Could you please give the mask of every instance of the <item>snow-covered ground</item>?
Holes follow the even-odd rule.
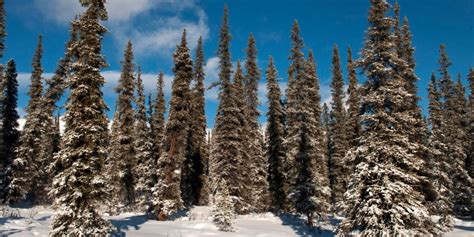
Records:
[[[270,213],[240,216],[236,219],[235,224],[236,231],[227,233],[217,231],[217,228],[213,225],[211,221],[208,207],[196,207],[172,221],[161,222],[147,219],[144,215],[133,213],[127,213],[117,216],[108,217],[112,224],[118,228],[120,233],[116,236],[145,237],[151,236],[156,237],[195,237],[208,236],[241,237],[247,236],[256,237],[277,237],[300,236],[334,236],[333,230],[338,221],[337,219],[333,219],[328,223],[320,223],[320,229],[310,229],[304,226],[302,220],[293,216],[276,216]],[[49,229],[49,223],[54,212],[50,209],[45,207],[23,208],[9,208],[0,206],[0,236],[28,237],[31,236],[47,236]],[[445,235],[451,237],[457,236],[462,237],[470,237],[474,236],[474,221],[462,221],[455,219],[455,230]]]

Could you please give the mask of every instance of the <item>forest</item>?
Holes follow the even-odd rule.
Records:
[[[173,52],[171,97],[166,103],[164,73],[159,73],[155,93],[145,93],[141,67],[134,59],[134,42],[130,40],[124,47],[115,105],[106,104],[102,90],[105,80],[100,71],[109,66],[102,52],[104,37],[108,31],[103,24],[109,13],[104,0],[79,0],[85,11],[70,22],[69,39],[52,78],[43,76],[43,36],[38,36],[36,50],[32,58],[32,68],[24,126],[20,130],[17,106],[19,84],[15,59],[2,62],[7,34],[4,0],[0,1],[0,164],[0,208],[12,208],[24,205],[51,207],[54,211],[49,227],[49,236],[116,236],[117,229],[107,217],[130,212],[141,213],[148,220],[171,222],[184,211],[201,206],[209,206],[211,220],[220,233],[239,231],[234,224],[238,216],[254,214],[290,215],[299,217],[307,228],[316,228],[338,216],[341,221],[334,227],[333,234],[339,236],[440,236],[453,230],[456,219],[474,220],[473,182],[474,136],[474,68],[466,68],[467,78],[450,75],[451,62],[445,45],[439,45],[438,68],[433,68],[428,91],[428,114],[423,113],[420,101],[412,32],[407,17],[400,17],[400,5],[383,0],[370,0],[363,49],[333,47],[330,86],[331,100],[329,104],[321,100],[321,86],[313,51],[305,46],[298,20],[294,21],[289,37],[288,68],[277,70],[273,57],[268,55],[268,66],[263,69],[258,66],[257,36],[249,35],[244,60],[236,61],[231,54],[232,34],[228,7],[224,3],[216,52],[219,62],[218,81],[206,86],[204,42],[201,37],[192,51],[186,29],[182,29],[182,35]],[[214,127],[208,129],[205,94],[212,88],[218,88],[218,104]],[[267,113],[260,112],[258,85],[265,77]],[[341,59],[339,50],[347,50],[348,59]],[[280,77],[287,79],[287,88],[281,88]],[[267,119],[264,125],[258,121],[261,115]],[[112,119],[106,115],[109,109],[114,113]]]

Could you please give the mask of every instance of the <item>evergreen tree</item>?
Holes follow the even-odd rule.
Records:
[[[152,145],[150,136],[150,131],[147,123],[147,119],[145,103],[144,85],[141,76],[141,70],[139,67],[136,82],[136,109],[134,117],[135,118],[134,131],[134,147],[136,154],[136,160],[137,162],[134,171],[134,180],[136,181],[137,205],[141,210],[148,211],[152,206],[151,199],[152,201],[152,189],[154,186],[153,176],[156,171],[156,164],[152,152]]]
[[[213,205],[213,221],[216,225],[220,231],[229,232],[235,231],[232,225],[232,221],[234,217],[234,208],[228,186],[227,185],[225,179],[222,179],[217,190],[215,194],[215,201]]]
[[[187,203],[189,196],[189,189],[185,182],[181,183],[184,177],[190,174],[188,163],[185,160],[189,127],[190,97],[190,84],[193,77],[193,66],[189,50],[186,39],[186,31],[183,31],[181,42],[177,47],[174,56],[174,66],[173,71],[175,75],[172,86],[172,94],[170,104],[169,118],[166,126],[165,137],[162,154],[158,161],[158,167],[159,171],[158,178],[159,182],[157,186],[158,200],[157,212],[159,219],[166,219],[172,214],[183,208],[183,198]]]
[[[192,188],[194,196],[194,204],[205,205],[208,203],[209,192],[208,179],[208,151],[206,139],[206,128],[207,126],[205,112],[205,88],[204,81],[205,77],[204,68],[205,61],[204,56],[202,36],[200,37],[197,44],[194,68],[194,85],[191,92],[192,97],[191,108],[191,117],[193,118],[190,125],[190,138],[189,145],[191,146],[190,153],[194,174],[192,177]]]
[[[20,134],[18,129],[19,125],[18,122],[19,116],[17,110],[18,84],[16,66],[14,60],[9,60],[7,64],[6,73],[3,81],[5,89],[4,94],[4,99],[0,105],[3,109],[2,119],[3,117],[2,129],[3,133],[2,136],[4,148],[0,153],[2,153],[3,160],[2,161],[1,167],[3,167],[1,179],[2,190],[0,198],[2,201],[7,193],[7,187],[10,181],[9,173],[8,171],[11,164],[15,159],[15,150],[18,144]]]
[[[347,62],[348,80],[349,84],[347,90],[348,98],[346,102],[347,110],[347,135],[348,143],[350,148],[358,146],[358,140],[360,133],[361,128],[359,115],[360,109],[360,90],[358,85],[358,81],[356,76],[355,65],[352,59],[352,52],[350,48],[348,48],[348,64]]]
[[[445,230],[451,229],[453,224],[452,215],[452,206],[451,198],[453,194],[452,186],[452,182],[449,176],[450,168],[450,162],[443,153],[446,149],[446,145],[444,143],[444,135],[442,129],[444,125],[442,114],[440,93],[438,89],[436,78],[433,72],[431,77],[431,81],[428,88],[429,110],[429,122],[431,126],[431,132],[428,140],[428,144],[431,150],[430,162],[428,163],[433,171],[433,183],[439,195],[434,203],[430,207],[430,212],[441,216],[440,223]]]
[[[299,88],[300,81],[304,80],[305,60],[304,55],[302,51],[304,47],[303,39],[300,36],[300,29],[297,21],[295,20],[292,30],[291,35],[292,46],[289,59],[290,59],[290,65],[288,71],[288,86],[286,96],[287,124],[287,132],[285,141],[285,145],[287,154],[286,156],[285,173],[286,177],[285,182],[285,189],[290,190],[295,180],[297,174],[294,158],[298,151],[298,141],[301,137],[299,133],[301,123],[300,118],[301,117],[300,113],[302,104],[298,98],[300,93]]]
[[[269,59],[269,64],[266,72],[268,105],[267,120],[268,121],[266,130],[267,144],[266,154],[268,159],[268,180],[271,204],[270,206],[274,213],[278,213],[286,210],[288,205],[286,191],[284,187],[285,173],[284,175],[285,149],[284,145],[285,133],[285,113],[282,102],[280,88],[277,81],[278,73],[275,67],[272,56]]]
[[[68,83],[70,94],[66,105],[65,122],[65,133],[61,140],[62,148],[55,158],[55,163],[64,168],[54,177],[53,187],[50,193],[54,198],[54,205],[57,209],[57,213],[52,223],[52,230],[49,236],[107,236],[112,227],[109,222],[102,218],[96,209],[107,201],[106,194],[106,181],[103,170],[103,166],[106,155],[107,127],[108,122],[105,112],[107,107],[102,97],[101,88],[105,81],[100,74],[100,69],[108,65],[100,53],[102,36],[108,31],[99,22],[108,18],[104,0],[81,0],[81,5],[88,8],[79,18],[72,23],[78,34],[78,40],[74,42],[69,50],[74,53],[73,57],[78,59],[72,66],[72,74],[69,78]]]
[[[230,43],[231,37],[228,22],[228,9],[225,5],[222,23],[220,30],[219,45],[218,54],[220,66],[219,79],[219,105],[217,111],[215,126],[212,136],[212,150],[209,171],[212,178],[211,188],[212,202],[214,205],[225,202],[226,197],[221,197],[226,191],[227,186],[229,194],[233,200],[233,204],[236,212],[240,212],[246,209],[241,196],[242,185],[246,185],[242,181],[243,172],[238,172],[243,160],[242,146],[242,108],[237,107],[237,100],[243,98],[236,98],[235,89],[231,81],[232,67],[230,48]]]
[[[43,70],[41,64],[41,59],[43,51],[41,34],[38,39],[38,44],[33,59],[33,71],[31,77],[31,82],[30,89],[28,94],[30,98],[26,111],[27,113],[25,124],[21,133],[20,140],[20,145],[16,152],[16,157],[12,165],[12,179],[9,188],[8,201],[11,203],[18,202],[26,198],[28,193],[32,201],[36,201],[37,194],[42,194],[43,188],[41,185],[44,177],[42,171],[43,164],[41,160],[37,159],[37,156],[40,152],[41,142],[40,138],[44,132],[42,112],[43,108],[43,80],[42,76]]]
[[[474,179],[474,68],[470,68],[468,76],[469,83],[470,89],[469,101],[468,114],[468,126],[467,124],[468,141],[470,141],[468,144],[469,149],[468,151],[468,155],[466,161],[466,170],[469,172],[471,179]]]
[[[110,186],[113,190],[112,191],[113,204],[119,207],[124,206],[126,207],[135,204],[135,185],[136,181],[134,176],[134,172],[136,161],[136,152],[134,148],[134,134],[135,112],[132,106],[134,99],[134,87],[135,79],[134,74],[133,53],[132,44],[129,40],[124,53],[124,58],[122,62],[122,69],[121,76],[119,80],[119,84],[115,89],[118,95],[116,106],[116,116],[115,118],[116,128],[113,132],[111,149],[114,151],[114,155],[109,158],[108,165],[108,176],[110,180]]]
[[[248,124],[248,137],[249,147],[247,147],[249,153],[251,166],[250,172],[253,172],[252,177],[252,195],[254,198],[252,204],[253,211],[262,212],[267,209],[269,198],[268,194],[267,169],[268,164],[265,158],[262,145],[263,143],[263,138],[260,130],[260,126],[258,120],[260,113],[258,110],[259,103],[258,96],[258,84],[261,77],[261,74],[257,64],[257,52],[255,38],[251,33],[248,40],[248,46],[246,50],[247,57],[245,62],[246,74],[244,84],[244,96],[246,103],[246,120]]]
[[[347,174],[351,171],[344,160],[344,157],[348,147],[346,135],[346,112],[344,106],[344,100],[343,79],[338,50],[337,46],[334,46],[333,52],[332,67],[333,76],[331,85],[332,99],[330,117],[330,122],[329,124],[331,132],[330,153],[331,164],[330,171],[330,177],[332,193],[332,204],[335,205],[342,201],[344,192],[345,192],[348,180]]]
[[[353,231],[358,231],[361,236],[398,235],[421,235],[438,234],[435,226],[432,222],[427,208],[424,204],[425,195],[419,189],[425,178],[417,173],[424,165],[424,161],[418,153],[417,144],[409,139],[409,134],[415,130],[411,124],[414,117],[409,109],[410,95],[405,89],[404,71],[397,70],[406,67],[406,61],[400,58],[397,53],[392,30],[393,19],[385,15],[389,5],[385,0],[371,0],[371,5],[368,16],[369,26],[366,35],[366,39],[359,65],[367,78],[362,95],[362,114],[363,131],[358,148],[350,150],[346,159],[355,165],[355,172],[351,174],[349,188],[345,195],[346,209],[346,218],[341,224],[338,231],[340,235],[348,234]]]
[[[440,94],[442,121],[443,121],[441,130],[444,137],[443,142],[446,147],[442,150],[443,154],[449,162],[450,167],[448,172],[453,186],[450,187],[453,192],[450,198],[453,204],[454,215],[462,217],[470,215],[469,211],[472,207],[472,181],[464,168],[467,157],[466,147],[467,135],[463,125],[464,121],[463,110],[465,102],[463,86],[457,87],[455,86],[448,71],[451,64],[444,45],[440,45],[439,71],[441,76],[438,82]]]
[[[164,92],[164,74],[160,71],[157,82],[157,94],[155,100],[155,104],[150,99],[150,104],[153,104],[150,110],[151,111],[150,120],[150,127],[152,135],[153,151],[155,158],[155,162],[157,162],[162,151],[162,145],[164,138],[165,121],[166,105],[165,97]]]

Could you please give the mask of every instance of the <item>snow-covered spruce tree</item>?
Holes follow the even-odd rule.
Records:
[[[72,61],[76,59],[72,58],[73,54],[69,49],[77,37],[75,30],[71,29],[70,39],[66,45],[66,50],[63,58],[60,59],[54,74],[51,79],[46,79],[46,83],[47,87],[44,94],[44,99],[45,101],[44,108],[47,118],[45,121],[45,131],[43,135],[40,152],[39,156],[41,160],[47,160],[52,161],[48,164],[55,164],[52,159],[59,148],[58,138],[59,134],[56,128],[56,120],[57,120],[55,112],[59,113],[60,112],[56,104],[61,98],[66,87],[66,80],[70,73]],[[49,167],[44,167],[48,176],[47,179],[47,187],[51,186],[52,177],[60,171],[61,167],[47,166]],[[47,203],[52,202],[48,198]]]
[[[359,115],[360,111],[360,91],[356,74],[355,68],[355,64],[353,61],[351,48],[348,48],[348,60],[347,64],[348,80],[348,87],[347,92],[348,98],[346,102],[347,110],[347,136],[349,148],[357,147],[361,128]]]
[[[303,39],[300,36],[300,29],[297,21],[295,20],[292,30],[291,35],[292,46],[289,59],[290,59],[290,65],[288,71],[288,86],[286,94],[287,132],[285,142],[286,154],[285,174],[286,177],[285,182],[285,187],[289,192],[295,180],[297,171],[296,170],[295,162],[294,158],[298,150],[298,142],[301,137],[299,134],[300,126],[301,128],[300,114],[302,104],[299,98],[300,91],[299,85],[300,81],[304,80],[305,72],[305,59],[302,51],[304,47]]]
[[[216,225],[218,227],[219,231],[230,232],[234,231],[233,224],[232,220],[233,220],[235,215],[234,211],[234,207],[231,195],[230,196],[228,184],[227,186],[225,179],[221,179],[216,192],[214,195],[214,200],[212,209],[213,217],[213,221]]]
[[[359,147],[348,152],[346,159],[355,164],[355,172],[351,174],[349,188],[345,195],[346,209],[345,207],[346,218],[338,228],[338,234],[342,236],[355,232],[362,236],[378,236],[421,235],[438,234],[436,227],[432,221],[427,208],[424,204],[424,195],[418,188],[423,181],[424,177],[417,174],[424,166],[424,160],[417,153],[417,143],[410,141],[409,134],[415,129],[409,126],[414,118],[410,110],[408,109],[411,95],[405,90],[405,81],[403,77],[403,71],[397,71],[407,63],[398,56],[391,31],[393,20],[385,14],[390,6],[385,0],[371,0],[371,5],[368,16],[369,26],[366,35],[366,39],[361,58],[358,62],[367,79],[362,94],[362,123],[364,124]]]
[[[189,144],[192,149],[189,149],[193,166],[194,173],[192,185],[192,189],[195,196],[194,204],[204,205],[208,204],[209,195],[208,168],[208,163],[209,161],[206,137],[206,130],[207,126],[205,112],[205,88],[204,81],[205,77],[204,66],[205,63],[202,37],[200,37],[198,41],[195,55],[194,74],[194,84],[191,93],[192,104],[190,113],[192,118],[190,126],[190,139]]]
[[[298,171],[295,185],[290,194],[294,206],[297,212],[307,215],[307,226],[313,226],[313,218],[315,213],[319,214],[318,209],[320,209],[320,205],[327,205],[322,203],[316,198],[317,194],[317,189],[318,184],[316,183],[317,177],[315,166],[317,165],[314,156],[316,158],[318,150],[308,136],[309,131],[304,124],[301,130],[300,135],[298,152],[295,158],[296,164]]]
[[[263,151],[263,138],[260,130],[260,126],[258,120],[260,113],[258,110],[259,103],[258,96],[258,85],[261,78],[261,74],[257,64],[257,52],[255,39],[252,33],[249,37],[246,52],[247,55],[245,63],[246,72],[244,84],[244,96],[246,103],[246,120],[248,124],[248,130],[249,134],[247,136],[249,144],[248,150],[250,159],[248,162],[250,163],[250,175],[252,184],[251,189],[251,193],[252,199],[251,204],[253,211],[260,212],[267,211],[269,203],[269,198],[267,177],[268,175],[267,170],[268,164]]]
[[[159,220],[165,220],[171,215],[184,208],[182,196],[183,193],[183,198],[189,197],[187,191],[180,187],[184,176],[189,174],[186,165],[185,158],[189,126],[190,98],[190,84],[193,77],[193,66],[189,49],[187,46],[186,35],[186,31],[183,31],[181,42],[176,48],[174,55],[174,63],[173,72],[176,74],[172,84],[172,91],[168,121],[166,127],[162,153],[158,161],[158,181],[156,191],[157,202],[156,211]]]
[[[9,187],[8,202],[13,203],[21,201],[28,197],[31,201],[36,202],[36,198],[42,197],[45,186],[41,186],[45,174],[42,172],[43,162],[36,157],[40,152],[42,134],[44,133],[43,100],[42,94],[43,92],[43,80],[42,76],[43,70],[41,64],[41,59],[43,51],[42,44],[42,36],[40,35],[38,39],[38,44],[32,61],[33,71],[31,77],[31,83],[28,95],[30,99],[26,110],[27,114],[25,124],[20,136],[20,145],[16,151],[16,156],[12,166],[12,179]]]
[[[465,93],[465,89],[461,81],[461,76],[459,73],[457,82],[454,88],[453,101],[453,107],[452,109],[456,115],[454,124],[458,133],[453,134],[453,138],[459,142],[456,144],[463,148],[463,159],[456,162],[456,165],[461,167],[456,169],[464,171],[454,174],[453,180],[454,186],[454,212],[458,217],[468,218],[474,215],[473,182],[467,170],[465,170],[465,164],[468,153],[468,135],[465,128],[467,127],[467,111]]]
[[[65,125],[65,131],[61,141],[63,149],[56,155],[55,160],[63,168],[54,178],[51,192],[57,212],[51,225],[52,229],[49,236],[108,236],[112,228],[111,224],[100,216],[97,209],[107,201],[106,184],[103,166],[106,155],[107,126],[108,122],[105,112],[107,107],[102,97],[101,88],[105,81],[100,74],[100,69],[108,65],[100,53],[102,36],[107,30],[100,24],[100,20],[107,20],[107,14],[104,0],[81,0],[81,5],[88,8],[77,20],[73,21],[73,27],[77,27],[78,40],[74,42],[69,50],[74,53],[73,57],[78,59],[72,66],[71,76],[67,79],[70,92],[66,105],[66,112],[64,117]]]
[[[331,132],[331,139],[329,151],[331,163],[330,172],[330,176],[332,195],[331,197],[332,205],[335,206],[342,201],[344,193],[346,190],[350,169],[344,159],[346,153],[348,149],[347,137],[346,136],[347,131],[346,124],[346,112],[344,106],[344,91],[343,87],[344,85],[341,67],[340,64],[339,52],[337,46],[334,45],[332,63],[332,75],[331,89],[332,97],[330,117],[330,122],[329,124]]]
[[[253,184],[253,175],[256,175],[254,170],[251,153],[249,149],[252,147],[252,142],[250,138],[251,130],[248,120],[248,110],[246,106],[245,93],[245,87],[244,85],[245,77],[239,60],[238,62],[234,77],[233,88],[233,92],[232,96],[235,101],[236,108],[238,108],[237,118],[240,124],[241,129],[237,131],[239,139],[237,144],[240,153],[237,165],[236,173],[240,175],[238,185],[240,185],[238,198],[236,199],[237,213],[244,214],[255,211],[253,204],[255,199],[257,199]]]
[[[159,158],[162,151],[162,145],[164,137],[165,124],[165,120],[166,104],[164,92],[164,74],[160,70],[158,77],[156,88],[157,92],[154,104],[151,99],[149,102],[153,106],[150,106],[150,125],[151,133],[153,148],[153,154],[155,158],[155,162],[157,162]]]
[[[109,180],[109,185],[112,189],[112,203],[119,209],[123,207],[129,207],[135,204],[135,185],[136,181],[134,175],[134,171],[136,163],[136,155],[134,143],[136,141],[134,132],[135,114],[132,103],[134,102],[134,87],[135,83],[132,42],[128,41],[122,63],[122,70],[118,85],[115,89],[118,95],[116,105],[115,121],[116,125],[116,130],[114,130],[111,139],[111,149],[115,155],[108,160],[107,169]]]
[[[17,148],[20,134],[18,121],[19,117],[17,110],[18,84],[16,66],[16,65],[13,59],[8,61],[3,83],[5,89],[0,96],[4,96],[1,106],[2,108],[2,128],[3,150],[0,151],[3,160],[1,162],[0,167],[5,168],[1,170],[0,200],[4,200],[10,180],[9,168],[13,160],[15,160],[15,149]]]
[[[433,175],[431,180],[438,194],[435,202],[428,206],[431,213],[442,216],[439,223],[443,229],[447,230],[451,229],[453,224],[452,215],[452,203],[451,198],[453,195],[452,185],[453,185],[449,175],[450,169],[450,162],[444,153],[447,148],[444,142],[444,135],[442,129],[444,125],[442,114],[440,93],[438,89],[436,78],[433,72],[431,77],[431,81],[429,85],[428,92],[429,106],[428,104],[429,114],[429,122],[431,126],[431,132],[428,141],[428,145],[431,151],[430,154],[430,159],[428,163],[431,167]]]
[[[268,180],[270,196],[270,209],[275,213],[279,213],[286,210],[288,205],[286,191],[284,187],[284,183],[285,177],[284,173],[285,151],[284,143],[285,135],[285,113],[282,102],[280,88],[277,81],[278,73],[273,61],[273,57],[270,57],[268,67],[266,71],[268,105],[267,120],[268,121],[266,131],[267,140],[266,155],[268,159]]]
[[[136,84],[136,106],[134,128],[134,147],[136,155],[136,165],[134,168],[134,179],[136,182],[135,189],[137,197],[137,207],[142,211],[149,211],[152,206],[152,189],[155,184],[153,178],[156,171],[156,165],[155,160],[152,154],[152,146],[146,113],[145,100],[144,87],[141,75],[141,68],[138,69]]]
[[[220,66],[219,79],[219,104],[216,117],[216,121],[212,136],[212,150],[209,168],[209,171],[212,178],[211,189],[211,194],[213,197],[211,201],[214,205],[220,201],[216,199],[216,194],[225,192],[225,188],[222,184],[224,181],[228,187],[229,193],[233,199],[233,203],[236,212],[242,211],[245,206],[242,202],[241,195],[242,185],[247,185],[242,182],[243,173],[238,171],[241,165],[242,155],[241,142],[242,138],[241,109],[237,105],[237,98],[235,98],[235,90],[231,81],[232,67],[230,48],[230,43],[231,37],[228,22],[228,9],[225,5],[223,18],[220,33],[218,54]]]
[[[330,174],[331,172],[330,168],[332,167],[330,156],[330,149],[332,134],[331,136],[330,121],[330,111],[328,106],[327,103],[324,103],[322,108],[321,119],[321,125],[324,135],[324,137],[323,142],[325,151],[325,155],[327,159],[327,163],[329,179],[331,178]],[[331,182],[330,180],[330,184],[331,186]]]
[[[200,196],[206,177],[204,173],[207,160],[206,150],[205,148],[206,124],[204,107],[205,100],[204,95],[205,89],[203,81],[204,81],[204,53],[202,47],[202,39],[200,36],[196,50],[196,62],[194,66],[193,77],[193,87],[190,92],[190,109],[189,113],[191,118],[189,126],[189,131],[187,139],[186,157],[183,165],[184,169],[181,183],[183,202],[184,200],[186,206],[195,205],[200,202]]]
[[[306,61],[305,70],[305,78],[299,90],[299,91],[303,91],[303,95],[307,95],[309,99],[307,99],[303,96],[301,97],[303,105],[303,111],[301,111],[302,119],[302,124],[304,128],[308,129],[307,134],[315,150],[316,148],[315,156],[310,158],[315,160],[316,167],[312,168],[316,171],[315,176],[316,191],[315,196],[317,205],[316,214],[319,217],[324,219],[326,214],[330,207],[330,202],[331,192],[329,184],[328,165],[328,160],[326,156],[327,153],[323,129],[321,125],[321,108],[320,104],[321,100],[320,95],[320,84],[316,69],[316,65],[312,50],[310,50]],[[313,113],[306,114],[308,110]],[[306,116],[310,116],[307,119]]]
[[[471,179],[474,179],[474,68],[470,68],[468,76],[470,91],[469,100],[467,124],[468,141],[470,141],[468,144],[469,149],[468,152],[468,156],[466,160],[466,169],[469,173]]]
[[[449,188],[453,191],[453,196],[450,197],[453,204],[453,210],[455,215],[460,217],[469,216],[472,203],[472,181],[465,169],[465,163],[467,156],[466,142],[467,137],[465,129],[463,127],[464,118],[463,113],[463,106],[465,98],[460,99],[463,88],[456,88],[449,73],[449,67],[451,64],[444,45],[440,45],[439,71],[441,76],[438,82],[439,91],[440,91],[442,118],[443,121],[441,130],[444,137],[444,144],[446,148],[443,152],[449,162],[450,167],[448,172],[453,186]]]

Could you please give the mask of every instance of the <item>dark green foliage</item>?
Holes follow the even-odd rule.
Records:
[[[284,166],[286,151],[284,146],[285,132],[285,113],[282,101],[280,88],[277,81],[278,73],[275,67],[272,56],[269,59],[269,64],[266,72],[268,105],[267,120],[268,121],[266,130],[267,142],[266,154],[268,159],[268,180],[271,204],[270,207],[273,212],[278,213],[287,210],[288,206],[286,191],[284,187],[285,174],[284,173]]]

